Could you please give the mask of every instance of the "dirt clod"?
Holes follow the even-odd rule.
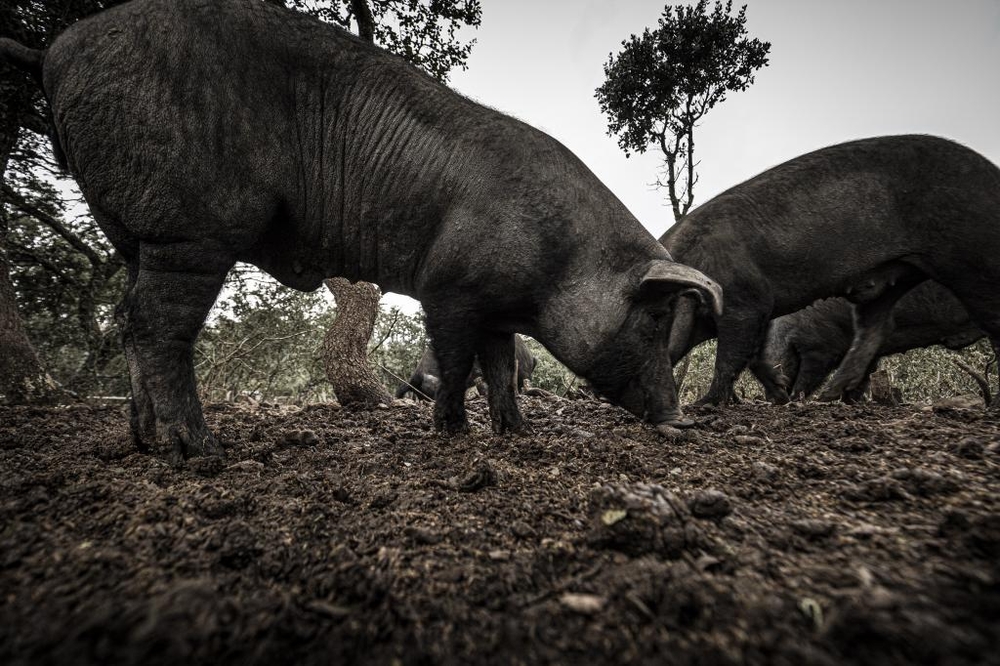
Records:
[[[709,519],[718,519],[730,514],[733,509],[731,500],[725,493],[712,489],[695,492],[687,501],[688,505],[691,512],[695,517]]]

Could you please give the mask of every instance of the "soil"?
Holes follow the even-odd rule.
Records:
[[[596,401],[520,398],[534,433],[524,436],[492,436],[483,399],[471,399],[472,434],[449,438],[433,431],[429,405],[404,402],[386,409],[244,405],[208,406],[207,421],[225,444],[226,458],[196,459],[174,468],[167,454],[134,452],[120,407],[1,408],[0,418],[0,664],[662,663],[681,664],[1000,664],[1000,416],[978,409],[794,404],[687,409],[698,422],[691,430],[657,432],[618,409]]]

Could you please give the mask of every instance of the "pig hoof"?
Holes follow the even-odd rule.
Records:
[[[460,422],[441,422],[436,424],[437,430],[446,435],[460,435],[469,433],[470,429],[467,421],[462,421]]]
[[[520,435],[528,435],[533,434],[533,430],[528,422],[519,415],[515,418],[500,418],[492,422],[492,429],[495,435],[500,435],[510,433]]]
[[[521,436],[529,436],[534,434],[534,429],[529,422],[522,420],[516,424],[508,426],[504,431]]]
[[[731,398],[726,398],[722,396],[713,395],[709,394],[696,401],[693,405],[698,406],[721,406],[733,403],[735,400]]]
[[[692,431],[689,431],[668,423],[660,423],[655,426],[656,433],[669,440],[676,441],[689,441]]]
[[[789,396],[786,392],[776,392],[770,396],[769,395],[769,400],[776,405],[785,405],[790,404],[791,400]]]
[[[656,425],[657,431],[662,427],[676,429],[685,429],[693,427],[695,424],[695,420],[684,418],[679,418],[662,422]]]
[[[224,457],[224,449],[216,438],[210,433],[206,432],[200,436],[194,436],[185,428],[173,426],[169,429],[170,451],[170,460],[175,466],[183,464],[184,460],[195,457],[208,456]]]

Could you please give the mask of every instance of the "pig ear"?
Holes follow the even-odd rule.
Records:
[[[722,315],[723,297],[721,286],[694,268],[668,260],[659,260],[652,263],[640,281],[640,291],[645,292],[675,293],[677,292],[694,291],[703,302],[707,299],[711,302],[712,309],[716,316]]]

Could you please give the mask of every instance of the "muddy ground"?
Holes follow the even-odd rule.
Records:
[[[493,437],[481,398],[470,401],[474,433],[449,440],[432,431],[429,406],[408,404],[360,412],[334,407],[209,406],[206,418],[225,443],[228,458],[197,460],[175,469],[164,455],[136,454],[129,445],[126,418],[118,407],[0,408],[0,663],[7,664],[275,664],[390,663],[965,664],[1000,663],[1000,417],[975,409],[825,405],[741,405],[724,410],[689,408],[701,423],[678,439],[665,438],[622,411],[597,402],[522,397],[521,406],[535,427],[532,436]]]

